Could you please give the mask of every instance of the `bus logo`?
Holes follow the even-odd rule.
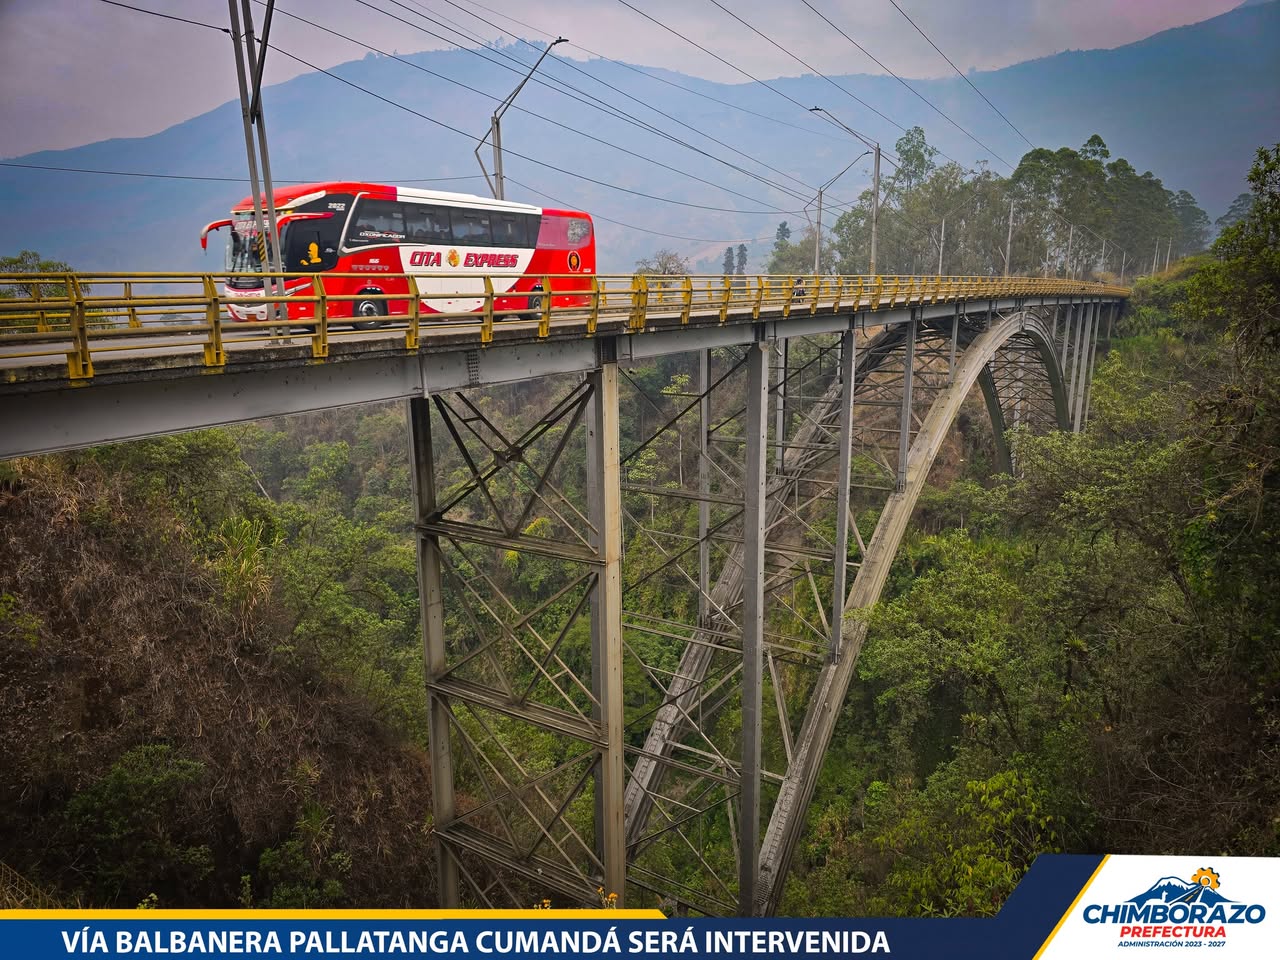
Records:
[[[571,251],[568,256],[568,267],[570,271],[575,272],[579,271],[581,264],[581,259],[579,253],[576,251]]]
[[[450,249],[447,254],[446,260],[451,267],[457,267],[460,262],[460,258],[457,249]]]

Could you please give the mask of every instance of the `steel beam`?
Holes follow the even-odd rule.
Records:
[[[618,369],[616,362],[605,362],[589,376],[592,388],[586,419],[588,507],[591,545],[597,552],[600,565],[591,599],[592,672],[593,694],[599,706],[592,707],[606,745],[600,752],[595,766],[596,852],[604,868],[605,893],[617,893],[619,908],[625,899],[626,846],[623,813],[624,776],[621,584],[622,525]]]
[[[847,592],[848,547],[850,516],[849,501],[850,497],[853,421],[853,408],[856,385],[856,335],[851,328],[842,335],[840,364],[841,400],[838,441],[839,451],[836,465],[837,487],[836,532],[830,621],[830,659],[835,660],[839,658],[843,615]],[[953,335],[952,350],[955,343]]]
[[[1078,347],[1076,361],[1080,368],[1073,399],[1072,414],[1072,430],[1079,433],[1082,428],[1084,397],[1087,390],[1092,356],[1092,345],[1096,329],[1097,301],[1083,305],[1080,341]]]
[[[455,793],[450,738],[450,722],[445,698],[429,686],[446,672],[446,659],[439,537],[420,531],[416,532],[420,602],[426,673],[433,814],[436,837],[437,878],[440,906],[447,909],[459,907],[459,896],[457,863],[442,838],[455,819]],[[418,396],[408,402],[412,464],[411,475],[417,523],[424,525],[434,518],[437,507],[430,419],[430,400]]]
[[[743,547],[743,599],[741,708],[742,720],[739,848],[739,911],[741,915],[752,915],[759,861],[764,606],[765,491],[769,386],[769,343],[756,342],[749,349],[747,364],[746,469],[744,482]]]
[[[710,488],[709,431],[711,427],[710,365],[711,350],[699,350],[698,355],[699,380],[698,387],[700,392],[698,426],[698,536],[699,540],[698,557],[698,625],[703,628],[710,626],[711,608],[710,560],[711,546],[709,537],[710,521]]]
[[[917,332],[917,323],[916,312],[912,310],[907,330],[904,348],[904,363],[903,382],[899,429],[899,448],[896,479],[896,488],[901,490],[905,481],[908,452],[910,446],[915,343]]]
[[[954,308],[949,350],[947,381],[948,385],[953,381],[956,362],[958,344],[961,308],[961,304],[957,302]]]
[[[1095,301],[1094,306],[1094,318],[1093,331],[1089,351],[1089,361],[1086,370],[1086,382],[1080,420],[1081,430],[1087,424],[1089,408],[1091,399],[1093,378],[1099,341],[1101,304]]]

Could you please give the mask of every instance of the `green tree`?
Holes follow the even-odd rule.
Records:
[[[734,263],[735,265],[734,251],[732,246],[727,246],[725,249],[722,268],[723,275],[729,276],[734,274]]]
[[[736,275],[745,275],[748,258],[748,251],[745,244],[739,244],[737,249],[736,270]]]
[[[650,275],[685,275],[692,272],[692,267],[688,258],[666,248],[657,251],[650,257],[644,258],[636,262],[636,273]]]
[[[0,274],[65,274],[73,271],[66,262],[42,258],[36,251],[23,250],[18,255],[0,258]],[[0,297],[7,298],[21,297],[28,298],[41,298],[65,296],[66,282],[48,281],[23,281],[19,280],[0,285]]]
[[[1253,197],[1251,193],[1245,192],[1238,195],[1229,206],[1228,210],[1214,222],[1214,226],[1219,234],[1229,227],[1237,223],[1245,217],[1252,205]]]

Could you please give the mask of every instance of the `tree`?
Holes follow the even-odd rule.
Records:
[[[72,272],[72,268],[65,262],[42,258],[37,251],[23,250],[16,256],[0,258],[0,273],[47,274],[63,274]],[[55,282],[25,282],[20,281],[0,286],[0,298],[37,298],[65,296],[65,283]]]
[[[772,255],[766,269],[769,274],[793,275],[813,273],[815,232],[811,226],[806,228],[799,241],[793,244],[788,242],[780,244],[775,243]],[[819,262],[819,272],[826,273],[834,272],[835,258],[835,249],[831,243],[824,241]]]
[[[889,179],[889,190],[901,194],[909,193],[912,189],[927,178],[934,168],[934,159],[939,151],[927,143],[923,128],[914,126],[895,142],[895,150],[899,163],[898,169]]]
[[[1220,233],[1242,220],[1247,215],[1252,204],[1253,198],[1251,193],[1245,192],[1240,194],[1234,199],[1225,213],[1214,222],[1215,229]]]
[[[748,256],[747,248],[745,244],[739,244],[737,251],[736,273],[739,275],[745,275]]]
[[[639,274],[658,275],[670,275],[677,276],[692,273],[692,268],[689,259],[671,250],[664,248],[657,251],[652,256],[637,261],[635,272]]]
[[[1175,246],[1181,256],[1203,251],[1208,242],[1210,231],[1210,222],[1207,215],[1197,204],[1194,197],[1187,190],[1181,190],[1171,196],[1170,205],[1179,225],[1179,232]]]
[[[728,276],[735,274],[734,267],[735,265],[734,250],[731,245],[725,248],[723,263],[723,275]]]

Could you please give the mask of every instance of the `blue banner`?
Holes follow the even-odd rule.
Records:
[[[1280,863],[1275,859],[1118,857],[1046,855],[1039,858],[997,916],[983,919],[709,919],[665,918],[655,911],[97,911],[9,911],[0,913],[0,957],[45,960],[73,957],[473,957],[477,958],[666,956],[694,958],[781,957],[831,958],[862,957],[1047,960],[1138,956],[1203,949],[1214,957],[1275,957],[1280,927],[1275,915]]]

